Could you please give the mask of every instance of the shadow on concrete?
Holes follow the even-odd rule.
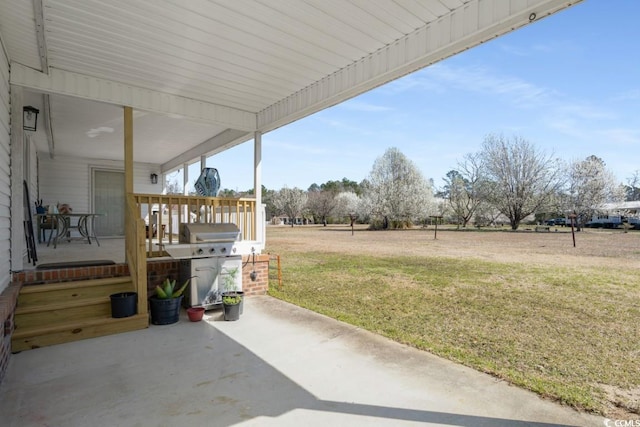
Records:
[[[240,424],[253,425],[301,426],[326,425],[401,425],[404,421],[459,426],[556,426],[561,425],[397,407],[352,403],[360,400],[358,395],[349,396],[349,401],[322,400],[229,336],[234,332],[223,333],[216,326],[222,312],[209,312],[209,322],[190,323],[184,316],[178,324],[152,327],[146,330],[82,341],[24,352],[12,357],[7,375],[0,387],[0,416],[3,426],[166,426],[189,425],[228,426]],[[325,379],[339,389],[341,382],[353,381],[347,376]],[[233,327],[242,327],[241,322],[234,322]]]

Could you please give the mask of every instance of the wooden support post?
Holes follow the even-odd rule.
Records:
[[[577,215],[575,214],[570,214],[569,217],[571,222],[571,226],[573,243],[573,247],[576,247],[575,234],[574,226],[574,222],[577,217]]]
[[[133,194],[133,109],[130,107],[124,107],[123,115],[124,113],[124,150],[125,186],[125,197],[128,197]],[[125,230],[131,230],[131,224],[128,222],[135,220],[128,215],[125,215]],[[132,238],[132,236],[128,236],[128,238]]]
[[[437,238],[437,232],[438,220],[440,220],[444,217],[440,216],[436,216],[434,215],[429,217],[433,219],[431,220],[435,220],[435,224],[434,239],[435,241]]]

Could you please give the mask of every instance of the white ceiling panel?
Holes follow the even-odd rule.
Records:
[[[123,138],[123,108],[113,105],[57,95],[51,97],[52,121],[54,125],[54,141],[61,142],[56,149],[56,155],[70,157],[79,157],[117,160],[123,158],[124,149]],[[167,159],[175,157],[224,130],[224,128],[205,123],[195,122],[180,116],[160,115],[137,110],[134,113],[134,138],[144,140],[146,144],[134,144],[134,158],[150,163],[163,164]]]
[[[34,9],[31,1],[17,1],[11,3],[11,11],[6,11],[0,8],[0,32],[4,45],[7,49],[11,60],[33,68],[40,69],[40,60],[35,27]],[[8,6],[9,1],[3,1],[1,6]]]
[[[183,160],[185,153],[197,155],[199,149],[212,151],[242,142],[253,130],[269,131],[527,24],[532,11],[540,19],[581,1],[564,0],[57,0],[8,0],[0,2],[0,36],[13,65],[11,83],[31,91],[51,94],[53,136],[57,155],[78,154],[90,146],[90,152],[105,158],[123,157],[115,148],[120,145],[121,105],[129,105],[136,109],[136,160],[172,164]],[[43,22],[45,58],[40,60],[36,23]],[[52,145],[39,141],[44,150]]]

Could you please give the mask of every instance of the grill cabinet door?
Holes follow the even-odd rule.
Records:
[[[191,277],[188,302],[186,301],[188,306],[203,306],[206,308],[211,305],[221,303],[221,295],[218,289],[218,276],[219,272],[218,263],[216,258],[195,258],[188,261],[191,265],[190,270]]]

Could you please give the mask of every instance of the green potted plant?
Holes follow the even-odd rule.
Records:
[[[184,291],[189,283],[189,279],[180,287],[176,289],[176,281],[168,278],[161,285],[157,285],[155,289],[155,294],[149,298],[152,323],[158,325],[164,325],[176,323],[179,319],[180,309]]]
[[[236,279],[239,269],[237,268],[226,270],[226,273],[223,277],[223,287],[224,291],[222,295],[222,299],[224,314],[224,319],[230,321],[238,320],[241,313],[243,298],[242,292],[238,289],[236,289]]]

